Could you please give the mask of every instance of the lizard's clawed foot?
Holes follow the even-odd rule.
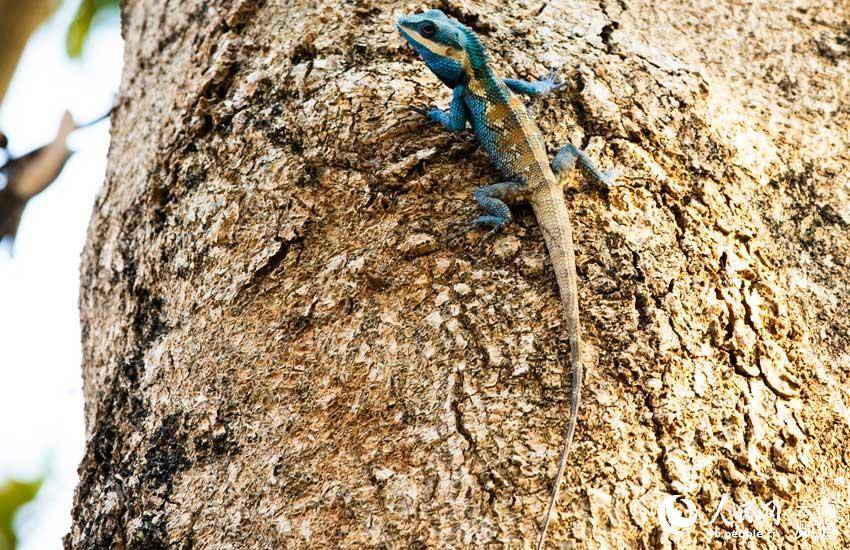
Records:
[[[486,232],[481,238],[477,244],[478,248],[483,248],[485,245],[495,238],[495,237],[502,229],[502,227],[494,227]]]
[[[450,232],[447,238],[447,243],[451,245],[460,239],[466,237],[469,233],[478,229],[482,228],[482,224],[475,222],[454,222],[449,225],[450,229],[460,227],[460,229]],[[476,246],[482,248],[493,239],[496,235],[502,231],[505,225],[495,225],[481,237]]]
[[[604,189],[609,189],[616,186],[620,185],[617,180],[619,174],[616,168],[603,173],[600,179],[596,180],[600,186]]]
[[[409,105],[408,108],[413,111],[427,117],[430,109],[430,107],[425,106],[413,105]]]
[[[424,105],[409,105],[408,108],[413,111],[427,118],[426,124],[432,124],[436,122],[432,114],[433,111],[438,111],[438,109],[434,108]]]
[[[447,237],[447,243],[451,245],[455,243],[458,240],[469,234],[469,232],[475,229],[476,225],[473,223],[465,221],[457,221],[448,223],[448,227],[450,231]]]
[[[565,87],[567,83],[557,80],[558,70],[553,68],[547,72],[547,74],[538,81],[542,88],[540,96],[544,96],[561,89]]]
[[[475,221],[474,225],[477,227],[482,227],[489,226],[490,230],[486,232],[479,242],[477,246],[482,247],[496,236],[510,222],[510,218],[506,218],[498,216],[488,215],[482,215]]]

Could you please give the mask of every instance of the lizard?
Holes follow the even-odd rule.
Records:
[[[534,81],[499,78],[492,69],[486,49],[474,31],[437,9],[398,18],[396,26],[403,38],[413,47],[436,77],[454,92],[449,110],[412,108],[453,132],[462,132],[469,123],[496,169],[507,179],[503,182],[476,188],[472,195],[484,212],[474,222],[475,226],[489,227],[488,237],[502,230],[512,219],[509,203],[530,202],[543,234],[556,277],[569,333],[570,357],[572,372],[569,417],[563,448],[537,547],[541,549],[545,543],[547,530],[557,499],[577,421],[582,379],[577,279],[572,229],[563,191],[563,178],[576,167],[588,177],[606,186],[613,184],[613,172],[601,173],[585,152],[570,144],[563,146],[550,164],[540,129],[528,113],[518,94],[534,97],[544,96],[562,87],[551,71],[547,77]]]

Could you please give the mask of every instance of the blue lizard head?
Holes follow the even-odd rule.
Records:
[[[431,71],[447,86],[453,87],[468,80],[471,74],[477,67],[486,65],[486,54],[481,43],[471,30],[456,20],[448,17],[440,10],[429,10],[422,13],[399,18],[397,22],[397,28],[403,37],[415,48]]]

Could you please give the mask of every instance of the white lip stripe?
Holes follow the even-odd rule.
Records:
[[[403,27],[405,33],[413,40],[417,43],[423,46],[433,53],[440,56],[447,57],[460,61],[461,59],[461,51],[455,49],[449,46],[443,45],[426,38],[416,31],[408,27]]]

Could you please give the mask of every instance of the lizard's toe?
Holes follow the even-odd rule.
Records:
[[[481,238],[477,246],[482,249],[486,244],[493,240],[498,233],[500,233],[503,227],[501,226],[495,226],[485,233]]]
[[[425,125],[429,125],[438,122],[435,113],[441,112],[440,110],[429,106],[419,104],[421,105],[408,105],[408,108],[412,111],[417,113],[422,116],[426,117]]]
[[[553,92],[562,89],[567,83],[558,80],[558,70],[552,67],[540,81],[546,87],[542,95],[546,95]]]
[[[427,106],[421,105],[423,106],[417,105],[410,105],[407,107],[411,110],[424,116],[428,116],[429,114],[430,108]]]
[[[452,245],[459,240],[467,236],[470,232],[476,228],[476,224],[465,221],[456,221],[448,224],[449,233],[446,240],[449,245]]]

